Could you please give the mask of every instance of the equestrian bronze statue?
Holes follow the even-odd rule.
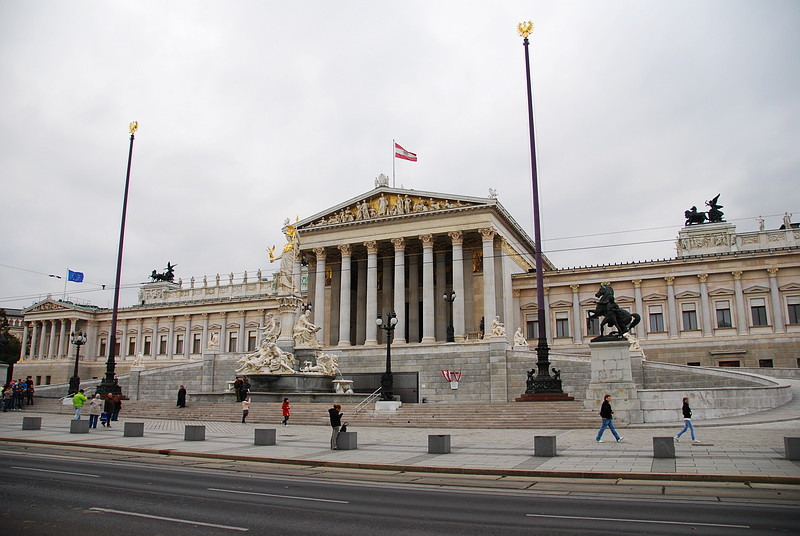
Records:
[[[592,340],[592,342],[619,340],[642,320],[638,313],[630,313],[615,303],[614,292],[610,285],[602,284],[595,296],[598,300],[595,310],[588,311],[587,320],[587,326],[591,326],[591,321],[599,317],[603,317],[599,327],[600,331],[600,335]],[[613,330],[607,335],[604,334],[604,326],[607,326]]]

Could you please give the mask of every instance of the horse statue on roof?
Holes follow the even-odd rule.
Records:
[[[593,342],[623,339],[625,334],[638,324],[641,320],[640,314],[634,313],[630,313],[615,303],[614,292],[610,285],[602,284],[595,296],[598,300],[595,310],[588,311],[587,320],[587,326],[591,325],[591,321],[602,316],[603,320],[600,323],[600,335],[591,341]],[[613,330],[607,335],[604,335],[604,326],[607,326]]]

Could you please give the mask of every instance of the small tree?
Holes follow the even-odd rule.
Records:
[[[20,358],[21,352],[21,342],[17,337],[9,333],[8,327],[9,325],[5,310],[6,309],[0,308],[0,361],[9,365],[8,374],[9,376],[13,374],[13,364],[17,362]],[[6,382],[9,380],[6,377]]]

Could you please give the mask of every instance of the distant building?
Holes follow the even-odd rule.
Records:
[[[234,280],[233,274],[185,281],[149,283],[141,287],[138,305],[120,309],[115,348],[118,375],[127,371],[137,357],[145,368],[202,360],[213,334],[219,342],[221,354],[232,359],[257,348],[260,329],[272,319],[281,322],[281,344],[291,345],[291,328],[301,305],[311,303],[321,349],[338,353],[343,373],[378,372],[382,369],[383,334],[374,321],[379,314],[396,313],[399,320],[394,338],[395,370],[408,376],[415,398],[445,399],[449,394],[432,388],[440,369],[463,369],[490,379],[473,393],[474,400],[514,400],[532,363],[531,353],[512,366],[475,356],[499,340],[482,338],[495,316],[504,324],[506,346],[510,349],[518,327],[533,345],[538,335],[534,265],[535,244],[495,197],[477,198],[380,186],[286,227],[287,237],[281,272],[271,279],[255,273]],[[680,230],[675,259],[562,269],[543,259],[549,339],[554,355],[589,355],[589,341],[597,335],[598,324],[585,322],[600,283],[612,284],[618,304],[643,318],[634,331],[649,360],[706,366],[799,367],[800,358],[800,230],[794,227],[737,234],[734,226],[723,222],[690,226]],[[47,298],[23,310],[23,363],[17,365],[20,374],[66,382],[71,374],[75,351],[68,333],[82,329],[89,337],[82,350],[81,378],[102,377],[108,352],[111,310]],[[445,343],[451,318],[456,343]],[[443,301],[443,293],[456,292],[453,304]]]

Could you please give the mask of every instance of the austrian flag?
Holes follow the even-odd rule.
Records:
[[[402,147],[399,144],[395,143],[395,157],[406,160],[416,162],[417,160],[417,154],[413,153],[406,150]]]

